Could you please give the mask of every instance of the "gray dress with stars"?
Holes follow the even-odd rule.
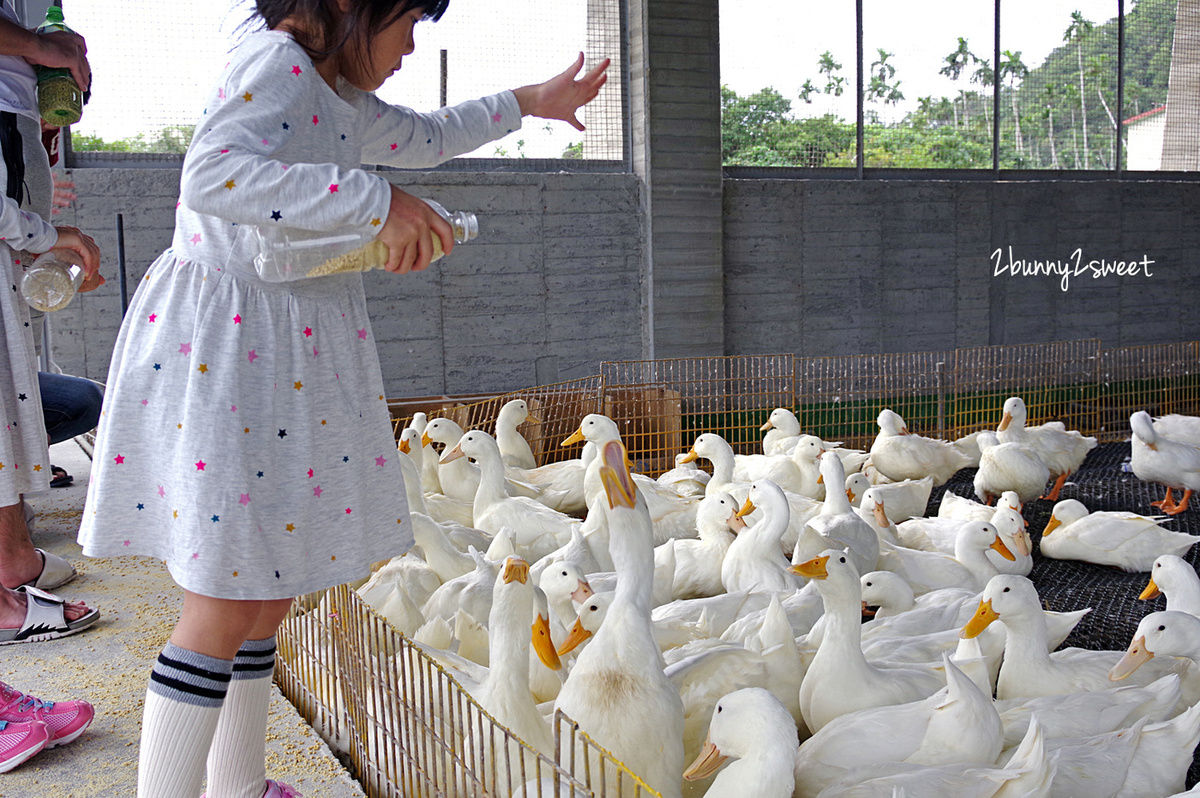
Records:
[[[135,293],[115,345],[79,541],[87,556],[150,555],[164,560],[177,583],[191,592],[226,599],[278,599],[326,588],[366,575],[371,563],[405,552],[414,542],[360,274],[342,275],[274,284],[256,278],[254,225],[376,232],[387,213],[391,191],[383,178],[360,169],[362,162],[426,168],[500,137],[520,126],[520,109],[510,91],[424,115],[394,107],[341,81],[336,93],[321,79],[303,50],[286,34],[267,31],[246,37],[223,72],[184,162],[173,245],[153,263]]]

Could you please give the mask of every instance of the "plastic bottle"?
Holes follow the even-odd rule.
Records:
[[[59,127],[73,124],[79,120],[82,114],[83,94],[71,75],[70,70],[65,68],[54,68],[36,65],[35,70],[37,80],[39,113],[48,124]],[[70,28],[65,24],[61,7],[51,4],[47,10],[45,20],[36,30],[38,34],[61,31],[72,32]]]
[[[306,231],[292,228],[263,226],[256,229],[260,252],[253,260],[257,273],[264,281],[279,282],[353,272],[361,272],[384,267],[388,256],[388,246],[372,234],[353,232]],[[450,212],[433,200],[424,199],[432,208],[451,224],[456,244],[468,241],[478,236],[478,220],[472,212]],[[434,262],[444,255],[440,237],[433,235]]]
[[[44,312],[56,311],[65,307],[71,302],[83,280],[83,269],[79,266],[60,259],[54,252],[50,251],[39,256],[25,273],[22,279],[20,288],[23,298],[31,307]]]

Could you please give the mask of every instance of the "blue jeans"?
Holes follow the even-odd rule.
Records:
[[[62,442],[95,428],[100,416],[103,392],[95,382],[82,378],[39,371],[38,377],[44,418],[50,444]]]

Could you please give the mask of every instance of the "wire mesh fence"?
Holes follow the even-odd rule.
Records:
[[[345,762],[370,798],[482,798],[486,796],[523,796],[527,798],[599,798],[609,796],[660,798],[658,794],[582,732],[574,722],[558,711],[552,719],[554,752],[537,751],[495,720],[464,690],[453,674],[369,608],[355,591],[345,585],[299,600],[279,632],[279,662],[276,679],[284,693]]]
[[[1170,413],[1200,414],[1200,344],[1193,342],[1102,350],[1098,339],[1039,344],[1011,345],[924,352],[803,358],[788,354],[602,363],[597,377],[520,391],[479,401],[430,406],[431,414],[451,416],[465,428],[479,427],[491,432],[498,409],[511,398],[526,398],[541,424],[529,430],[539,464],[578,456],[578,450],[558,447],[588,412],[600,412],[616,420],[636,470],[651,475],[661,474],[704,432],[720,433],[739,454],[761,451],[761,427],[776,406],[794,411],[803,431],[853,448],[869,448],[878,430],[876,419],[884,407],[901,415],[911,432],[950,440],[999,425],[1005,399],[1018,395],[1025,401],[1030,425],[1053,421],[1107,441],[1128,436],[1128,415],[1145,408],[1155,415]],[[410,419],[396,415],[397,434]]]

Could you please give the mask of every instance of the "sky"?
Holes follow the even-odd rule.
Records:
[[[251,6],[243,0],[64,0],[66,22],[86,37],[94,76],[93,97],[75,131],[117,140],[161,125],[194,123]],[[416,51],[379,93],[384,100],[431,111],[439,106],[439,50],[448,49],[448,98],[451,103],[546,79],[567,67],[586,44],[586,0],[513,0],[507,3],[455,0],[441,21],[416,28]],[[742,0],[723,4],[720,17],[721,81],[743,95],[774,85],[802,116],[830,112],[854,118],[855,0]],[[956,48],[959,35],[967,38],[972,50],[990,56],[992,45],[992,3],[980,0],[864,0],[864,46],[870,61],[879,47],[890,52],[906,100],[893,114],[912,108],[919,96],[954,96],[960,88],[938,74],[944,56]],[[1118,0],[1003,0],[1002,49],[1020,51],[1027,66],[1038,65],[1062,40],[1073,9],[1097,23],[1116,17]],[[557,157],[581,136],[565,123],[527,120],[524,129],[475,153],[480,156]],[[820,97],[810,106],[796,98],[806,78],[818,83],[817,58],[827,49],[840,64],[851,90],[840,99]]]

